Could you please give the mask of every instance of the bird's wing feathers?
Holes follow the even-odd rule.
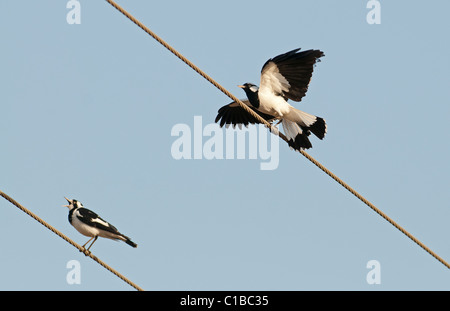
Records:
[[[233,101],[233,102],[220,108],[218,111],[218,114],[215,120],[216,124],[220,121],[220,127],[223,127],[224,125],[231,124],[234,126],[238,124],[242,124],[246,126],[249,124],[256,124],[260,122],[241,107],[238,103]],[[260,112],[253,107],[251,105],[248,100],[243,100],[241,101],[252,109],[263,118],[270,122],[275,118],[273,116]]]
[[[86,224],[112,233],[119,234],[120,234],[116,228],[101,218],[94,212],[88,209],[84,208],[78,208],[75,213],[75,216],[81,221]]]
[[[271,62],[266,63],[261,73],[260,90],[264,91],[269,90],[273,93],[279,95],[283,95],[286,93],[288,93],[291,86],[289,82],[280,72],[277,65],[273,61],[269,61]]]
[[[319,50],[309,50],[296,53],[301,49],[296,49],[268,60],[264,65],[261,72],[260,91],[271,91],[275,94],[284,96],[294,101],[300,101],[307,91],[315,63],[320,61],[320,57],[324,56],[323,52]]]

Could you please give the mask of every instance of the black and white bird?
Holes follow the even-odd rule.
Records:
[[[243,103],[250,107],[268,122],[279,120],[282,125],[286,136],[289,140],[289,145],[296,150],[312,148],[312,146],[308,136],[312,133],[320,139],[324,139],[327,129],[325,119],[304,112],[295,108],[288,103],[288,99],[299,102],[306,94],[315,64],[325,54],[319,50],[308,50],[299,52],[299,48],[269,59],[262,68],[259,87],[251,83],[239,85],[246,93],[248,100],[243,100]],[[220,122],[220,126],[232,124],[233,126],[241,124],[246,125],[260,123],[235,102],[233,102],[219,109],[215,122]]]
[[[68,219],[70,223],[77,231],[86,236],[92,237],[82,246],[85,250],[85,246],[93,239],[93,241],[87,249],[88,252],[99,236],[104,238],[108,238],[114,240],[121,240],[133,247],[136,248],[137,244],[133,242],[126,236],[121,233],[112,225],[98,216],[97,214],[83,206],[82,203],[74,199],[65,198],[69,204],[63,206],[69,208],[69,212]]]

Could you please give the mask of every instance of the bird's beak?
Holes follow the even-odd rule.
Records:
[[[245,87],[246,86],[240,85],[238,85],[238,87],[244,89]]]
[[[64,197],[69,203],[70,205],[71,202],[68,198]],[[71,206],[67,205],[63,205],[63,207],[65,207],[69,208]]]

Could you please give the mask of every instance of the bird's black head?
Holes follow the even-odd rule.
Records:
[[[257,93],[259,88],[255,85],[251,83],[246,83],[242,85],[237,86],[243,89],[247,94],[250,93]]]
[[[72,199],[64,198],[68,201],[69,205],[63,205],[64,207],[68,207],[70,210],[74,208],[78,208],[83,207],[82,203],[74,199],[70,200]]]
[[[255,85],[251,83],[246,83],[242,85],[237,86],[244,90],[246,94],[248,99],[252,105],[253,106],[256,108],[260,107],[259,106],[258,90],[259,90],[258,86]]]

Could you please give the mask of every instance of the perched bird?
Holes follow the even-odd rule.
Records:
[[[262,68],[259,87],[251,83],[239,85],[246,93],[248,100],[242,101],[270,123],[277,120],[283,125],[283,129],[291,147],[297,150],[311,148],[312,146],[308,136],[312,133],[320,139],[323,139],[326,133],[326,124],[324,119],[296,109],[288,103],[288,99],[299,102],[306,94],[315,64],[325,54],[319,50],[308,50],[300,52],[299,48],[283,54],[279,55],[267,61]],[[233,126],[241,124],[246,125],[260,123],[235,102],[219,108],[215,122],[220,122],[220,126],[232,124]]]
[[[69,208],[69,212],[68,219],[71,225],[74,226],[77,231],[86,236],[92,237],[82,246],[85,250],[85,246],[93,239],[93,241],[87,249],[88,252],[99,236],[102,237],[114,240],[121,240],[133,247],[136,248],[137,244],[133,242],[126,236],[122,234],[112,225],[101,218],[95,213],[90,210],[83,207],[82,203],[74,199],[65,198],[69,204],[63,206]]]

